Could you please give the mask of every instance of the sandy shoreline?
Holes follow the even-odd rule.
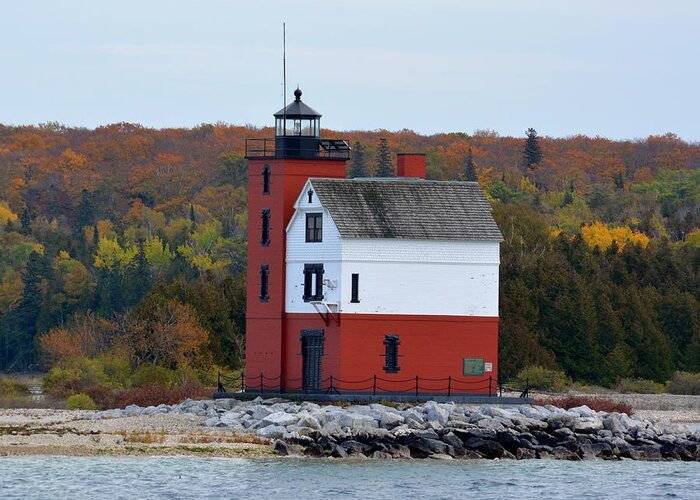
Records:
[[[275,455],[269,440],[250,434],[241,434],[225,428],[214,428],[202,426],[205,417],[176,414],[156,414],[92,420],[90,411],[49,409],[0,409],[0,456],[23,455],[55,455],[78,456],[111,455],[189,455],[225,457],[262,457]],[[628,403],[635,409],[635,416],[660,422],[700,424],[700,396],[680,396],[665,394],[644,395],[636,394],[624,394],[606,395],[601,394],[593,396],[609,397]],[[535,397],[546,396],[561,396],[550,394],[536,394]]]
[[[229,457],[243,457],[270,456],[274,454],[269,442],[256,436],[235,434],[223,429],[210,429],[200,425],[204,418],[195,416],[163,414],[94,420],[89,418],[90,412],[83,411],[32,409],[0,410],[0,456],[19,455],[58,455],[81,456],[104,455],[195,455]]]

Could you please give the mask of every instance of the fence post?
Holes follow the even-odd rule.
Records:
[[[452,375],[448,376],[448,397],[451,396],[451,376]]]
[[[374,373],[373,380],[373,395],[376,395],[377,379],[376,373],[375,375]]]
[[[418,396],[419,388],[419,378],[416,374],[415,380],[416,378],[415,393],[416,397]]]
[[[489,376],[489,398],[492,394],[492,376]]]
[[[260,378],[260,393],[263,393],[264,389],[264,385],[263,374],[261,371]]]
[[[283,375],[281,374],[279,378],[279,393],[282,394],[283,390]]]
[[[334,376],[330,375],[330,382],[329,391],[328,389],[329,394],[332,394],[333,392],[333,377]]]
[[[217,391],[222,392],[221,389],[222,386],[221,381],[221,372],[219,371],[217,375]]]
[[[241,372],[241,391],[245,391],[246,390],[245,377],[245,373],[243,372]]]

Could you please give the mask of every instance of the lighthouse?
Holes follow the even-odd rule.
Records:
[[[498,336],[499,250],[502,236],[478,182],[438,181],[426,180],[426,155],[419,153],[397,154],[397,178],[346,178],[346,163],[351,152],[346,140],[321,138],[320,114],[303,102],[300,88],[291,104],[275,114],[275,138],[247,140],[246,155],[249,161],[249,197],[246,359],[247,390],[314,393],[441,394],[473,393],[495,395],[498,370]]]
[[[246,140],[246,156],[249,168],[247,294],[246,323],[246,371],[249,376],[265,373],[271,378],[283,376],[287,368],[285,359],[296,354],[296,346],[286,345],[284,327],[286,227],[294,211],[293,207],[300,190],[310,177],[345,178],[350,149],[346,141],[338,139],[322,139],[320,126],[321,114],[302,101],[302,91],[298,87],[294,93],[295,100],[275,114],[275,138],[251,139]]]

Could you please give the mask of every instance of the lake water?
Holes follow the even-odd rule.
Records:
[[[521,461],[379,461],[371,460],[354,462],[312,459],[228,459],[180,457],[0,457],[0,498],[5,499],[153,499],[206,498],[219,499],[248,498],[283,499],[299,498],[309,499],[348,498],[377,499],[427,498],[519,499],[579,498],[632,498],[636,500],[650,498],[700,498],[700,463],[664,462],[572,462],[541,460]]]

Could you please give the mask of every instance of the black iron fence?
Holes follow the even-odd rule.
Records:
[[[465,380],[450,376],[441,378],[414,377],[398,379],[390,379],[377,375],[361,380],[347,380],[332,376],[326,378],[320,381],[319,387],[310,387],[304,384],[303,378],[267,377],[262,373],[256,376],[248,376],[243,373],[238,377],[230,377],[219,373],[217,392],[222,393],[245,392],[278,394],[289,393],[363,394],[382,395],[403,395],[440,394],[449,396],[469,394],[495,396],[502,394],[503,386],[491,376],[475,380]]]

